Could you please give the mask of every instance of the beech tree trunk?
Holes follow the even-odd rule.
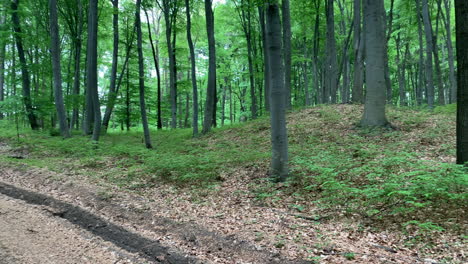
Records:
[[[60,63],[61,55],[60,47],[59,30],[57,8],[57,0],[49,0],[49,12],[50,24],[51,46],[50,50],[52,59],[53,82],[54,84],[54,100],[58,118],[60,130],[62,137],[66,138],[70,137],[70,133],[69,128],[67,123],[67,119],[65,109],[62,89],[62,85],[61,62]]]
[[[6,40],[0,40],[0,102],[4,101],[5,97],[5,65],[6,45]],[[0,30],[4,30],[6,22],[6,18],[4,13],[3,13],[1,14],[0,15]],[[0,120],[4,118],[4,113],[0,112]]]
[[[434,94],[435,88],[434,90],[433,69],[433,41],[432,39],[433,35],[432,27],[429,14],[428,0],[422,0],[422,14],[425,34],[426,40],[426,78],[427,100],[429,108],[434,109]]]
[[[193,111],[192,121],[193,133],[193,137],[197,137],[199,132],[198,129],[198,91],[196,75],[196,59],[194,49],[194,45],[192,40],[191,27],[191,20],[189,0],[185,0],[186,11],[187,21],[187,37],[190,54],[191,66],[191,73],[192,91],[193,103],[192,107]]]
[[[449,71],[450,89],[450,95],[449,99],[450,99],[449,103],[455,103],[457,99],[457,82],[455,70],[454,55],[452,40],[451,23],[450,19],[451,13],[451,1],[447,0],[443,0],[445,9],[446,10],[445,14],[445,19],[442,19],[445,21],[446,37],[446,42],[448,54]]]
[[[385,72],[385,65],[386,41],[384,32],[384,20],[382,12],[384,0],[364,0],[365,45],[366,49],[366,84],[367,90],[363,116],[361,122],[361,126],[382,127],[389,125],[385,113],[386,95]]]
[[[291,72],[292,62],[291,39],[292,35],[291,30],[290,5],[290,0],[282,0],[282,24],[283,28],[284,62],[284,73],[285,77],[284,78],[286,93],[285,99],[286,101],[286,105],[287,109],[291,109],[292,106],[291,97],[292,92],[291,87]]]
[[[327,30],[326,47],[326,56],[327,56],[325,68],[325,77],[326,81],[325,94],[325,103],[330,103],[335,104],[337,101],[338,70],[337,63],[337,58],[336,43],[335,34],[334,11],[334,0],[327,0],[326,5]]]
[[[263,5],[258,7],[258,11],[260,20],[260,24],[262,37],[262,43],[263,51],[264,65],[268,65],[268,49],[266,41],[266,31],[265,18],[264,7]],[[269,72],[269,67],[264,66],[264,72],[263,70],[264,78],[264,93],[265,109],[266,111],[270,111],[270,105],[269,98],[270,86],[271,86],[269,82],[270,81]]]
[[[97,43],[98,21],[98,0],[90,0],[89,4],[88,23],[88,31],[87,54],[87,96],[89,96],[89,102],[93,107],[86,107],[86,116],[93,116],[94,124],[93,126],[92,139],[96,143],[99,139],[101,128],[101,118],[100,105],[98,91],[97,61]],[[85,127],[89,127],[87,124]]]
[[[119,45],[119,27],[118,23],[119,11],[119,0],[111,0],[113,7],[113,48],[112,63],[110,79],[110,84],[106,109],[105,114],[103,120],[103,128],[105,133],[109,125],[110,120],[112,112],[117,96],[116,84],[117,72],[118,59]]]
[[[79,126],[79,103],[78,96],[80,92],[81,67],[81,60],[82,42],[83,20],[83,9],[81,0],[77,0],[78,13],[77,14],[77,30],[74,42],[74,72],[72,93],[73,97],[72,101],[73,103],[73,107],[71,119],[70,124],[70,129],[73,129],[74,125],[78,130]]]
[[[457,164],[466,164],[468,161],[468,44],[468,2],[464,0],[455,0],[456,26],[457,53],[458,71],[458,75],[457,106]]]
[[[22,39],[22,32],[19,19],[18,10],[19,0],[13,0],[11,3],[12,16],[12,20],[14,32],[14,36],[21,66],[22,78],[22,89],[23,101],[25,106],[26,114],[28,118],[30,125],[33,130],[39,129],[39,127],[32,103],[31,97],[30,82],[30,75],[25,55]]]
[[[144,77],[145,79],[144,70],[144,62],[142,44],[142,35],[140,14],[141,4],[141,0],[136,0],[136,7],[135,18],[136,16],[135,24],[137,35],[138,65],[139,63],[139,89],[140,107],[140,111],[141,115],[144,134],[145,144],[146,148],[151,149],[152,147],[149,128],[147,118],[145,98],[145,90]]]
[[[271,85],[270,98],[270,112],[271,134],[272,150],[271,175],[275,181],[284,181],[288,175],[288,144],[286,124],[286,102],[284,99],[287,92],[284,81],[284,78],[281,42],[281,28],[279,10],[277,3],[270,3],[266,5],[266,18],[267,38],[266,43],[268,43],[269,65],[265,64],[270,70],[270,81]]]
[[[202,133],[204,134],[208,133],[213,125],[215,125],[216,111],[216,52],[214,30],[214,18],[212,8],[212,0],[205,0],[206,27],[207,31],[208,40],[209,56],[208,79],[206,98],[204,118]]]

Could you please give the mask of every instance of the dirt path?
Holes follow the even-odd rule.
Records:
[[[0,164],[0,264],[7,263],[191,263],[311,263],[306,261],[286,259],[279,254],[263,249],[259,249],[254,245],[235,236],[227,236],[208,230],[194,222],[180,222],[153,214],[144,208],[131,206],[130,202],[144,204],[144,199],[135,195],[117,194],[110,198],[106,196],[106,189],[81,178],[27,166],[13,167]],[[0,149],[0,155],[8,155],[16,157],[27,158],[26,154],[13,152],[4,145]]]
[[[11,264],[18,263],[132,263],[141,261],[136,255],[125,251],[71,224],[67,221],[54,215],[47,207],[28,204],[22,200],[14,199],[4,195],[0,195],[0,263]]]

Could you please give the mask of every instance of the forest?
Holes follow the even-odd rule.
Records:
[[[0,227],[0,263],[89,263],[466,263],[468,160],[468,0],[5,0],[0,2]]]

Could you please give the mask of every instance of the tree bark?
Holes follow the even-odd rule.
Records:
[[[214,30],[214,17],[212,9],[212,0],[205,0],[206,27],[207,31],[208,40],[209,56],[208,79],[205,108],[204,119],[202,133],[205,134],[209,132],[211,128],[215,123],[216,101],[216,52]]]
[[[196,75],[196,59],[194,49],[194,45],[192,40],[191,27],[191,17],[190,12],[189,0],[185,0],[186,11],[187,21],[187,37],[190,54],[191,66],[191,76],[192,88],[193,106],[192,104],[193,110],[192,122],[193,132],[193,137],[197,137],[199,132],[198,129],[198,91]]]
[[[5,65],[6,45],[6,40],[4,39],[0,39],[0,102],[4,101],[5,99]],[[0,30],[4,30],[6,22],[6,16],[3,12],[1,15],[0,13]],[[4,118],[4,113],[0,111],[0,120]]]
[[[330,103],[335,104],[337,101],[338,70],[337,67],[337,58],[336,43],[335,34],[334,11],[334,0],[327,0],[326,5],[327,31],[326,46],[327,44],[326,54],[327,58],[325,68],[326,87],[325,88],[325,103]]]
[[[361,126],[369,126],[373,127],[377,126],[382,127],[389,125],[385,113],[386,95],[385,72],[385,58],[384,54],[387,52],[385,43],[386,41],[384,32],[384,21],[382,11],[384,3],[383,0],[364,0],[364,14],[365,32],[366,62],[366,82],[367,90],[363,116],[361,122]]]
[[[89,4],[88,23],[88,31],[87,54],[87,95],[89,95],[90,104],[92,105],[92,108],[87,107],[87,116],[93,116],[94,124],[93,126],[92,139],[96,143],[99,139],[101,128],[101,116],[98,89],[97,62],[97,48],[98,16],[98,0],[90,0]]]
[[[61,58],[58,18],[57,5],[57,0],[49,0],[49,12],[50,24],[51,46],[50,53],[51,51],[52,63],[53,78],[54,88],[54,100],[58,118],[60,131],[63,138],[70,138],[70,133],[66,118],[64,102],[62,89]]]
[[[434,90],[433,69],[433,39],[432,41],[433,33],[429,13],[428,0],[422,0],[422,14],[425,34],[426,40],[426,79],[427,99],[428,105],[430,109],[434,108],[434,94],[435,88]]]
[[[81,0],[77,0],[78,7],[77,26],[77,30],[74,42],[75,49],[74,58],[75,61],[74,68],[73,86],[72,90],[73,100],[72,98],[73,106],[72,115],[70,123],[70,129],[72,129],[75,125],[77,130],[79,126],[79,102],[78,98],[80,91],[81,66],[82,37],[83,25],[83,9]]]
[[[268,65],[268,50],[266,40],[266,31],[265,18],[264,7],[263,5],[258,7],[258,11],[260,20],[260,24],[262,37],[262,43],[263,51],[264,65]],[[269,98],[270,88],[271,84],[269,83],[270,79],[269,74],[269,67],[264,66],[264,87],[265,109],[267,112],[270,111],[270,105]]]
[[[145,144],[146,148],[151,149],[152,147],[149,128],[147,118],[145,98],[145,90],[144,77],[145,79],[144,70],[144,62],[142,44],[142,35],[140,14],[141,6],[141,0],[137,0],[136,3],[135,22],[135,26],[137,34],[137,47],[138,53],[139,75],[139,89],[140,107],[140,111],[141,115],[144,134]]]
[[[153,59],[155,66],[157,78],[157,128],[158,130],[162,129],[162,117],[161,102],[162,98],[161,89],[161,76],[158,56],[157,49],[154,44],[152,34],[149,17],[147,12],[148,11],[144,10],[147,22],[148,34],[149,39],[152,51]]]
[[[30,75],[28,67],[26,60],[25,55],[22,39],[22,32],[19,18],[18,14],[18,10],[19,0],[13,0],[11,3],[12,16],[12,20],[14,32],[14,36],[21,66],[22,76],[23,92],[22,94],[27,116],[31,127],[34,131],[40,128],[39,127],[32,103],[31,97],[30,82]]]
[[[457,164],[466,164],[468,161],[468,44],[468,2],[464,0],[455,0],[456,26],[457,55],[458,67],[457,114]]]
[[[446,32],[446,42],[448,54],[449,71],[450,89],[450,95],[449,99],[450,99],[449,103],[455,103],[457,99],[457,82],[455,70],[454,55],[452,40],[452,30],[450,16],[451,18],[451,1],[447,0],[443,0],[446,13],[444,21]]]
[[[285,99],[286,101],[286,105],[287,109],[291,109],[292,106],[291,97],[292,92],[291,87],[291,75],[292,59],[291,40],[292,34],[291,29],[290,6],[290,0],[282,0],[282,6],[281,4],[282,14],[283,37],[284,53],[284,73],[285,77],[284,78],[286,93]]]
[[[284,181],[288,175],[288,144],[286,124],[286,104],[285,99],[287,91],[285,87],[284,78],[285,77],[282,66],[281,29],[279,11],[277,4],[270,3],[266,5],[266,19],[267,37],[269,60],[269,64],[265,66],[270,68],[270,81],[271,85],[270,98],[271,105],[270,110],[271,136],[272,148],[271,175],[275,181]]]
[[[110,80],[110,84],[106,109],[105,114],[103,120],[103,129],[105,133],[108,128],[112,112],[117,96],[116,84],[117,74],[118,57],[119,49],[119,27],[118,23],[119,11],[119,0],[111,0],[113,7],[113,48],[112,63]]]

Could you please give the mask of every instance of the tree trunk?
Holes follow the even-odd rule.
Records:
[[[466,45],[468,42],[468,2],[464,0],[455,0],[456,24],[457,57],[458,65],[457,115],[457,164],[466,164],[468,161],[468,45]]]
[[[283,37],[284,53],[284,73],[285,77],[284,78],[286,93],[285,97],[287,109],[291,109],[292,105],[291,98],[292,91],[291,90],[291,74],[292,60],[291,39],[292,35],[291,30],[290,6],[290,0],[282,0],[282,6],[281,4],[282,14]]]
[[[334,0],[327,0],[326,5],[327,31],[326,45],[327,45],[326,53],[327,59],[325,67],[325,76],[326,80],[325,95],[325,103],[330,103],[335,104],[337,101],[337,91],[338,79],[337,58],[336,43],[335,34],[334,11]]]
[[[208,40],[209,56],[208,79],[206,99],[203,128],[201,133],[205,134],[209,132],[211,128],[215,123],[216,101],[216,52],[214,30],[214,18],[212,8],[212,0],[205,0],[205,4],[206,24]]]
[[[258,9],[262,38],[263,56],[265,65],[268,65],[268,50],[266,40],[266,30],[265,19],[264,6],[259,6]],[[264,87],[265,109],[266,111],[270,111],[269,93],[271,84],[269,83],[270,79],[269,74],[269,67],[264,66]]]
[[[196,75],[196,59],[194,49],[194,45],[192,40],[191,27],[191,18],[190,11],[189,0],[185,0],[186,11],[187,21],[187,37],[190,54],[191,66],[191,77],[192,87],[193,107],[192,105],[193,111],[192,121],[193,133],[193,137],[197,137],[199,132],[198,129],[198,91]]]
[[[21,66],[22,75],[23,93],[23,101],[25,106],[26,112],[30,125],[33,130],[39,129],[36,116],[34,112],[34,108],[32,104],[30,86],[30,76],[28,67],[25,56],[22,39],[22,33],[18,14],[18,10],[19,0],[14,0],[11,2],[12,16],[12,20],[16,45]]]
[[[433,43],[432,36],[433,32],[429,14],[428,0],[422,0],[422,13],[424,28],[426,39],[426,78],[427,84],[426,82],[427,95],[428,105],[430,109],[434,109],[434,92],[433,67],[433,61],[432,57],[433,51]]]
[[[96,143],[99,139],[101,128],[101,116],[98,89],[97,62],[97,43],[98,21],[98,0],[90,0],[89,4],[88,23],[88,31],[87,54],[87,95],[89,95],[90,103],[92,104],[92,108],[87,108],[87,116],[93,116],[94,120],[92,139]],[[88,111],[92,109],[92,113]]]
[[[117,95],[116,85],[117,71],[118,58],[119,48],[119,28],[118,24],[119,10],[119,0],[111,0],[113,7],[113,51],[111,73],[110,80],[110,84],[106,109],[105,114],[103,120],[103,129],[105,133],[108,128],[110,119]]]
[[[81,68],[80,70],[81,62],[82,41],[83,19],[83,11],[82,4],[81,0],[77,0],[78,4],[78,10],[77,31],[74,43],[75,49],[74,59],[75,61],[74,69],[73,86],[72,90],[73,100],[72,98],[73,106],[72,115],[70,123],[70,128],[71,130],[75,125],[77,130],[79,127],[79,103],[78,96],[80,92],[80,88]]]
[[[389,125],[385,113],[386,96],[385,73],[385,58],[384,54],[387,52],[385,43],[386,41],[384,32],[384,21],[381,10],[383,10],[384,0],[364,0],[364,14],[365,32],[366,62],[366,84],[367,88],[364,112],[361,122],[361,126],[379,126],[381,127]]]
[[[446,13],[445,20],[444,18],[445,23],[446,33],[446,42],[448,54],[449,73],[450,87],[450,103],[455,103],[457,99],[457,83],[455,70],[454,55],[452,40],[452,34],[451,29],[452,31],[450,16],[451,18],[451,1],[447,0],[443,0]]]
[[[136,19],[135,22],[135,26],[137,34],[137,47],[138,53],[139,75],[139,88],[140,110],[141,116],[144,133],[145,144],[146,148],[151,149],[152,147],[149,128],[147,118],[145,98],[145,90],[144,77],[145,79],[144,70],[144,62],[142,44],[142,35],[140,14],[141,6],[141,0],[136,0],[136,10],[135,15]]]
[[[281,29],[279,11],[277,4],[266,4],[266,19],[267,37],[269,60],[269,64],[265,66],[270,68],[270,81],[271,85],[270,98],[271,105],[270,110],[271,136],[272,148],[271,175],[276,181],[284,181],[288,175],[288,144],[286,124],[286,103],[284,99],[287,91],[284,85],[284,74],[282,66]]]
[[[155,66],[157,78],[157,127],[159,130],[162,129],[162,117],[161,102],[162,98],[161,89],[161,77],[157,49],[154,44],[152,36],[149,18],[148,14],[146,10],[144,10],[147,21],[148,34],[151,47],[152,51],[153,58]]]
[[[62,83],[61,64],[60,60],[61,56],[60,46],[58,18],[57,9],[57,0],[49,0],[49,12],[50,24],[51,46],[50,50],[52,59],[52,66],[54,86],[54,100],[56,108],[59,124],[60,130],[62,137],[66,138],[70,137],[70,133],[66,118],[66,114],[65,109],[62,88]]]
[[[4,101],[5,97],[5,65],[6,45],[6,40],[4,39],[0,39],[0,102]],[[0,13],[0,30],[4,30],[6,22],[6,15],[2,13],[1,15]],[[0,112],[0,120],[4,118],[4,113]]]
[[[419,54],[418,76],[417,80],[416,89],[415,94],[416,92],[416,99],[417,105],[422,105],[423,101],[423,94],[424,90],[421,88],[425,87],[424,60],[424,55],[423,32],[421,18],[422,14],[421,13],[421,9],[420,0],[415,0],[416,4],[417,13],[418,29]]]

